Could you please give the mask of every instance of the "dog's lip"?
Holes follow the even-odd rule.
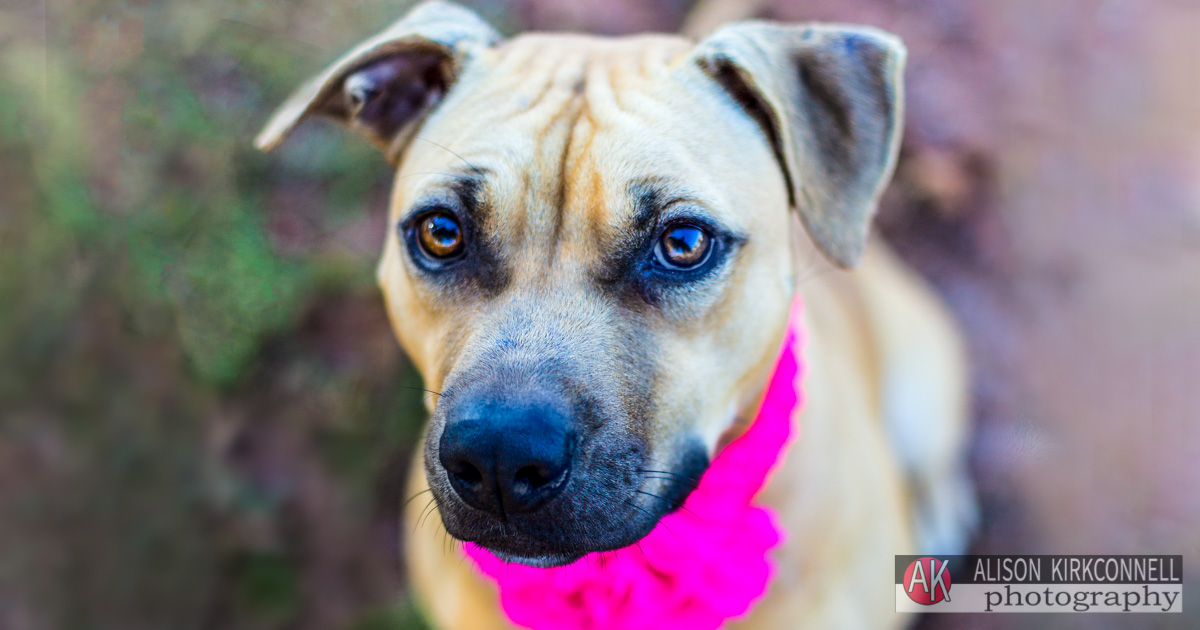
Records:
[[[551,554],[543,554],[535,556],[527,556],[512,554],[497,550],[491,549],[487,549],[494,555],[501,560],[508,563],[515,563],[538,568],[548,568],[566,565],[576,561],[582,557],[582,555],[574,554],[563,554],[559,553]]]

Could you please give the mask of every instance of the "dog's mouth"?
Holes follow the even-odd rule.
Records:
[[[603,505],[579,505],[548,510],[546,514],[533,514],[501,519],[464,510],[451,498],[448,505],[438,501],[443,523],[448,533],[458,540],[471,543],[493,554],[502,561],[543,568],[570,564],[591,553],[610,551],[633,545],[650,533],[670,509],[655,509],[649,505],[636,505],[630,500],[618,501],[613,509],[605,509]]]
[[[549,568],[568,565],[582,558],[585,554],[570,554],[560,553],[531,556],[512,554],[493,549],[488,550],[503,562],[520,564],[538,568]]]
[[[647,466],[643,461],[601,470],[581,470],[577,478],[572,478],[561,496],[536,512],[499,517],[471,508],[452,493],[433,490],[446,532],[456,539],[475,544],[505,562],[543,568],[568,565],[592,553],[612,551],[635,545],[658,526],[662,518],[681,508],[708,466],[708,454],[697,442],[695,446],[683,449],[672,466]]]
[[[592,553],[612,551],[635,544],[651,532],[664,514],[634,512],[639,518],[624,518],[603,526],[603,532],[593,531],[583,535],[566,533],[563,526],[564,533],[560,535],[515,531],[517,527],[508,526],[503,528],[508,533],[499,533],[493,528],[488,528],[494,533],[481,537],[473,536],[465,532],[460,535],[448,519],[444,519],[447,530],[454,538],[469,542],[489,552],[502,561],[540,568],[556,567],[571,564]]]

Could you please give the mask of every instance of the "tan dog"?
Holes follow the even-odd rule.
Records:
[[[388,236],[378,274],[397,336],[433,391],[422,467],[413,474],[413,491],[430,488],[440,515],[418,525],[419,500],[406,512],[410,571],[422,605],[435,626],[448,629],[507,628],[493,592],[444,541],[444,534],[479,543],[508,560],[546,566],[633,544],[684,499],[714,453],[752,418],[777,352],[794,293],[802,292],[810,341],[803,434],[761,498],[778,511],[789,533],[769,595],[741,625],[751,628],[886,628],[905,622],[894,611],[893,554],[960,551],[973,505],[962,465],[965,366],[954,326],[928,290],[867,235],[878,196],[891,173],[900,133],[903,48],[894,37],[866,28],[750,22],[727,26],[698,43],[677,36],[597,37],[533,33],[505,41],[465,8],[432,2],[352,51],[304,87],[276,114],[256,142],[269,150],[310,114],[333,117],[368,136],[397,168]],[[859,266],[854,274],[828,269],[821,255],[841,267]]]

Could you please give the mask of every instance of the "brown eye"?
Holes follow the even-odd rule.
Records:
[[[417,239],[421,248],[428,256],[438,259],[447,259],[455,256],[463,250],[465,240],[461,227],[454,217],[446,213],[436,212],[421,219],[417,228]]]
[[[711,247],[711,238],[708,232],[703,229],[691,224],[681,224],[668,228],[656,246],[655,254],[659,263],[670,269],[690,269],[698,266],[707,260]]]

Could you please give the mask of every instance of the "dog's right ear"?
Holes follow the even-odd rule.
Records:
[[[275,113],[255,140],[255,145],[266,152],[275,148],[307,117],[317,115],[332,118],[359,132],[393,159],[407,142],[425,114],[441,100],[463,68],[475,53],[499,43],[501,36],[473,12],[452,3],[435,0],[420,5],[381,33],[357,46],[297,90]]]

